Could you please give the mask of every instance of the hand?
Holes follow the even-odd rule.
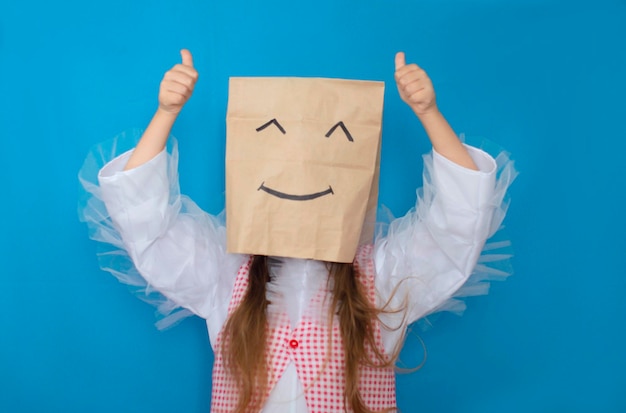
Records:
[[[421,116],[438,112],[433,85],[425,71],[415,64],[406,64],[404,52],[398,52],[395,57],[395,78],[397,86],[401,99],[410,106],[417,116]]]
[[[196,82],[198,78],[198,74],[193,65],[193,60],[191,54],[187,49],[181,50],[182,63],[176,65],[165,74],[160,85],[159,98],[159,109],[172,114],[179,113],[192,94]]]

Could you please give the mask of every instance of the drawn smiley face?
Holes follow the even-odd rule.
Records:
[[[333,195],[334,193],[331,185],[329,184],[327,189],[318,192],[305,194],[289,194],[267,186],[262,182],[258,189],[278,198],[295,201],[307,201],[328,195]],[[323,136],[329,138],[337,128],[341,128],[349,142],[354,142],[353,138],[343,121],[339,121],[329,129],[327,133]],[[271,126],[276,127],[283,135],[287,135],[287,131],[285,129],[276,118],[274,118],[255,129],[258,133]]]

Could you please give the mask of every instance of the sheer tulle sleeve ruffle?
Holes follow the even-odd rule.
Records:
[[[503,281],[513,273],[510,259],[512,255],[511,243],[503,231],[503,222],[509,206],[509,201],[507,190],[516,177],[518,173],[508,153],[501,150],[495,157],[496,168],[495,173],[495,182],[492,193],[488,199],[487,205],[490,207],[489,224],[486,228],[485,242],[476,259],[465,282],[454,293],[426,315],[431,315],[438,312],[447,311],[461,315],[467,307],[462,297],[485,295],[489,292],[490,281]],[[429,320],[424,320],[427,324]]]
[[[90,237],[98,242],[98,257],[101,268],[116,276],[119,281],[129,285],[139,297],[157,307],[158,328],[163,329],[192,314],[197,314],[219,329],[226,316],[226,311],[237,270],[246,257],[225,253],[225,227],[219,219],[202,211],[192,200],[180,194],[177,171],[178,154],[176,140],[171,137],[165,150],[144,165],[128,171],[122,170],[142,132],[133,130],[92,148],[79,173],[79,178],[82,188],[79,206],[79,218],[88,225]],[[217,332],[209,332],[212,338],[217,336]]]
[[[382,304],[389,303],[388,309],[402,309],[403,323],[408,324],[440,311],[464,312],[465,304],[459,297],[484,294],[488,293],[489,281],[506,278],[510,273],[508,241],[497,239],[496,233],[501,227],[508,205],[506,190],[518,174],[506,152],[501,152],[494,158],[482,150],[467,146],[469,151],[480,171],[472,171],[455,164],[435,152],[424,156],[424,187],[418,190],[416,207],[403,217],[391,221],[390,225],[383,225],[375,242],[375,257],[377,273],[377,286]],[[399,323],[397,315],[391,314],[380,318],[391,327]]]

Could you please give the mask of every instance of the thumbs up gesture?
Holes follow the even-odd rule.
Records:
[[[421,116],[438,111],[436,103],[434,88],[430,79],[424,70],[415,64],[406,64],[405,55],[403,52],[398,52],[395,57],[395,78],[397,86],[401,99],[410,106],[417,116]]]
[[[184,48],[181,52],[182,63],[176,65],[165,74],[160,85],[159,98],[159,109],[169,113],[178,114],[184,105],[190,97],[192,93],[198,78],[198,74],[193,65],[193,61],[191,53]]]

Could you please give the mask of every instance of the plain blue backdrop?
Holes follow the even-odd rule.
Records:
[[[624,153],[626,149],[626,2],[622,0],[571,1],[559,0],[318,0],[314,1],[108,0],[50,2],[41,0],[3,1],[0,7],[0,172],[3,184],[0,220],[0,412],[205,412],[209,411],[212,355],[203,321],[194,317],[163,333],[154,329],[153,309],[130,295],[125,287],[97,267],[95,243],[87,239],[87,228],[77,220],[77,172],[90,146],[128,129],[146,125],[155,109],[158,85],[164,72],[178,61],[180,47],[192,49],[201,80],[173,131],[180,141],[182,190],[210,213],[223,209],[225,115],[228,77],[246,75],[326,76],[386,81],[380,199],[398,216],[410,208],[421,180],[421,155],[430,145],[416,118],[398,97],[393,80],[393,55],[399,49],[430,72],[441,109],[458,132],[493,140],[510,151],[522,173],[511,190],[513,200],[506,223],[508,236],[513,240],[515,275],[505,282],[493,285],[489,296],[470,299],[465,316],[443,315],[431,330],[419,334],[428,348],[428,361],[419,372],[398,376],[399,407],[405,412],[442,413],[562,412],[626,412],[626,242]],[[420,362],[421,345],[413,338],[402,353],[407,362]]]

